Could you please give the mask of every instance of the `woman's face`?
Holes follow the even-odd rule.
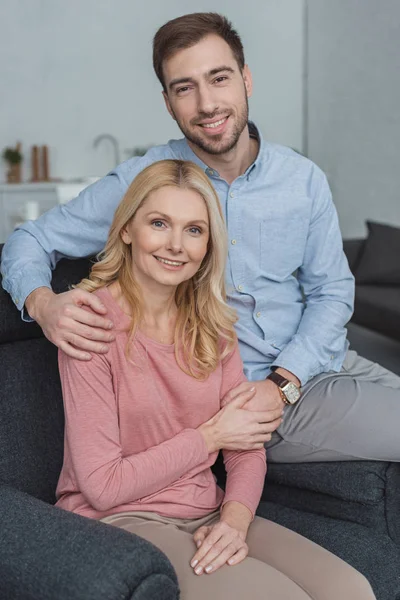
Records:
[[[125,243],[131,244],[133,271],[136,281],[143,287],[166,286],[175,288],[182,282],[191,278],[198,270],[207,252],[209,236],[209,219],[205,202],[198,192],[171,186],[166,186],[151,193],[138,210],[133,218],[122,233],[122,238]]]

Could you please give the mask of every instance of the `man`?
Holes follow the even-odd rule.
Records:
[[[258,383],[251,406],[271,410],[269,459],[282,462],[352,459],[400,460],[397,426],[400,409],[400,378],[349,351],[345,327],[352,313],[354,282],[343,252],[337,217],[326,179],[314,164],[290,150],[264,141],[255,126],[248,122],[248,99],[252,91],[251,73],[245,62],[240,38],[226,19],[210,12],[183,16],[162,26],[154,38],[153,65],[162,86],[166,108],[181,130],[185,138],[151,150],[143,157],[127,161],[64,207],[57,207],[41,217],[18,228],[4,247],[2,266],[3,286],[10,292],[18,308],[40,323],[48,339],[77,359],[90,360],[90,352],[107,352],[107,343],[113,339],[112,325],[98,299],[78,289],[55,296],[50,288],[51,270],[62,256],[77,257],[95,254],[103,248],[113,213],[132,179],[151,162],[169,157],[191,160],[202,166],[218,192],[228,225],[230,248],[227,275],[228,299],[239,315],[237,330],[247,378]],[[276,408],[285,408],[284,420],[277,430]],[[99,316],[94,316],[80,307],[90,305]]]

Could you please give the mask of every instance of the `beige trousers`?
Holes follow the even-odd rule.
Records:
[[[151,542],[166,554],[176,571],[181,591],[181,600],[370,600],[375,598],[369,583],[360,573],[336,556],[309,540],[281,526],[257,516],[250,526],[247,541],[249,553],[245,560],[234,566],[225,565],[213,573],[196,576],[189,564],[196,550],[192,535],[200,526],[213,524],[219,520],[219,511],[199,519],[180,519],[164,517],[152,512],[126,512],[105,517],[102,521],[129,531]]]

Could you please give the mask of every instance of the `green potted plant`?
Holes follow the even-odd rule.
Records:
[[[15,148],[10,147],[6,147],[3,151],[2,156],[3,160],[7,163],[8,167],[7,176],[7,183],[21,183],[21,165],[23,158],[21,151],[21,144],[18,142]]]

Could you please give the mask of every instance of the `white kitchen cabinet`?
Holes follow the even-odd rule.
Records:
[[[39,216],[57,204],[58,204],[57,188],[54,183],[28,183],[26,184],[6,184],[0,185],[0,243],[4,242],[18,224],[23,222],[34,215]]]
[[[4,243],[7,238],[18,224],[22,223],[27,220],[36,218],[48,210],[59,204],[63,204],[67,202],[78,195],[80,191],[98,179],[99,178],[89,178],[82,181],[66,182],[60,183],[54,182],[44,183],[0,184],[0,243]]]

